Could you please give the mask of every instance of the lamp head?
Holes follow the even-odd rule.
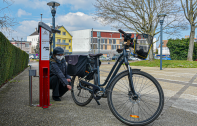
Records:
[[[165,16],[168,16],[165,14],[158,14],[158,16],[156,17],[158,17],[160,21],[164,21]]]
[[[61,5],[60,4],[56,2],[52,1],[50,2],[47,3],[47,5],[52,9],[50,10],[54,9],[53,10],[55,9],[55,11],[57,7]]]

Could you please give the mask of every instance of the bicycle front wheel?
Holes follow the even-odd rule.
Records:
[[[133,74],[132,78],[135,91],[137,93],[137,97],[133,97],[129,83],[129,73],[128,71],[122,72],[119,76],[114,79],[109,88],[108,97],[108,105],[114,116],[122,122],[128,125],[133,125],[137,126],[146,125],[152,122],[159,116],[162,111],[164,104],[164,95],[161,87],[157,80],[153,77],[145,72],[133,70],[132,72]]]
[[[84,106],[90,103],[93,97],[93,94],[90,93],[90,91],[83,88],[79,85],[80,81],[80,77],[76,76],[73,76],[71,83],[72,89],[71,93],[73,101],[78,105],[80,106]],[[91,87],[87,86],[84,87],[91,89]]]

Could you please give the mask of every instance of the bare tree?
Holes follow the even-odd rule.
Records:
[[[193,54],[194,44],[195,28],[197,27],[196,23],[197,25],[197,21],[194,20],[196,20],[197,12],[197,1],[195,0],[185,0],[185,2],[182,1],[184,0],[181,0],[181,4],[184,11],[184,14],[189,23],[191,28],[190,35],[190,39],[188,53],[187,60],[189,61],[193,61]]]
[[[183,20],[180,16],[181,7],[177,5],[179,1],[177,0],[96,0],[96,2],[95,6],[97,10],[96,11],[97,19],[101,20],[106,24],[114,24],[115,27],[124,29],[128,29],[134,31],[138,33],[145,33],[150,35],[154,37],[156,34],[160,33],[160,31],[158,27],[159,19],[158,20],[158,15],[162,13],[166,13],[168,16],[169,20],[164,23],[164,30],[167,29],[173,28],[173,32],[172,30],[167,30],[167,33],[171,33],[179,32],[179,29],[184,27],[182,26],[185,26],[181,24],[181,20]],[[150,60],[154,60],[153,53],[153,49],[152,47],[150,51],[149,58]]]
[[[3,0],[3,3],[7,6],[0,6],[0,29],[3,30],[10,30],[10,27],[12,27],[17,24],[16,19],[17,18],[11,17],[9,14],[8,16],[9,12],[8,14],[10,6],[13,4],[13,0]]]

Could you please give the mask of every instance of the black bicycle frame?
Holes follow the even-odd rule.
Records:
[[[99,74],[100,75],[99,71],[99,67],[97,64],[98,81],[97,82],[99,83],[95,84],[99,86],[99,87],[101,86],[105,86],[107,84],[106,88],[105,89],[105,90],[108,89],[112,81],[116,75],[120,68],[123,63],[125,63],[126,66],[129,71],[129,77],[128,75],[130,86],[130,90],[131,90],[133,94],[137,94],[136,93],[134,89],[132,77],[132,70],[129,65],[127,57],[128,57],[128,53],[126,53],[126,50],[124,46],[123,52],[118,58],[111,70],[108,76],[107,77],[107,78],[103,84],[100,84],[100,78]],[[99,60],[97,57],[97,63],[98,65]],[[119,62],[120,62],[119,65],[118,62]],[[117,67],[117,63],[118,65]]]
[[[136,93],[134,89],[132,77],[132,70],[129,65],[127,57],[128,57],[128,53],[127,55],[126,50],[124,46],[123,52],[118,58],[111,70],[108,76],[107,77],[107,78],[103,84],[100,84],[100,79],[99,64],[99,59],[97,56],[97,65],[96,67],[98,68],[96,68],[98,76],[97,81],[96,80],[95,85],[89,83],[85,83],[91,86],[96,87],[100,89],[102,89],[99,87],[104,86],[107,84],[107,85],[104,90],[106,91],[106,89],[108,89],[112,81],[116,75],[120,68],[123,63],[125,63],[126,66],[129,71],[129,75],[128,77],[129,81],[130,89],[132,93],[133,94],[135,95]],[[92,92],[92,90],[81,85],[81,84],[80,82],[80,86],[83,88]],[[119,64],[117,63],[120,62]]]

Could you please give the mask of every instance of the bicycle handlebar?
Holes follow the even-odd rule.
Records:
[[[131,34],[128,34],[123,31],[124,30],[119,29],[118,31],[124,35],[124,41],[128,43],[126,44],[131,47],[134,47],[133,42],[133,38],[131,38]],[[129,41],[128,42],[128,40],[129,40]]]
[[[123,34],[126,35],[127,35],[125,32],[120,29],[118,31]]]

